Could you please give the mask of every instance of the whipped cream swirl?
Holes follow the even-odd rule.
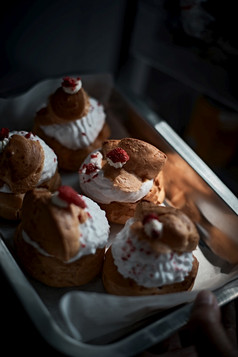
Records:
[[[104,176],[104,172],[102,169],[102,162],[103,156],[101,152],[97,150],[92,153],[86,158],[79,171],[79,176],[80,186],[84,194],[88,196],[97,202],[105,204],[108,204],[114,201],[119,202],[123,202],[132,203],[136,202],[141,199],[148,194],[153,185],[153,180],[147,180],[143,182],[139,190],[132,192],[128,192],[124,191],[113,185],[113,181]]]
[[[85,209],[88,214],[88,219],[83,223],[79,225],[79,232],[80,248],[77,254],[65,263],[72,263],[79,259],[83,256],[95,253],[98,248],[104,248],[108,242],[109,230],[110,228],[104,212],[97,204],[87,197],[82,196],[87,206]],[[23,231],[22,235],[25,242],[32,245],[39,253],[49,257],[54,257],[49,254],[37,243]],[[59,201],[62,201],[54,196],[52,196],[53,200],[52,199],[53,203],[63,207],[64,205]]]
[[[38,136],[26,131],[12,131],[11,133],[10,131],[8,138],[5,138],[2,145],[0,152],[1,153],[4,149],[13,135],[27,136],[28,140],[38,141],[40,144],[44,152],[44,161],[43,168],[40,179],[38,183],[38,186],[47,181],[51,179],[54,175],[56,171],[58,163],[57,158],[57,157],[52,149],[40,138]],[[0,186],[0,192],[8,193],[12,193],[8,185],[4,184],[1,188]]]
[[[105,117],[106,117],[103,106],[94,98],[90,98],[90,107],[89,111],[86,116],[67,123],[61,124],[44,125],[40,126],[46,135],[57,140],[61,144],[69,149],[75,150],[86,147],[95,141],[97,137],[102,129],[105,122]]]
[[[191,252],[180,254],[175,253],[157,254],[152,250],[150,246],[146,241],[140,240],[133,233],[130,229],[130,227],[134,221],[134,218],[130,218],[126,223],[123,229],[117,235],[112,245],[112,253],[115,265],[117,266],[119,272],[126,278],[131,278],[139,285],[147,288],[158,287],[183,281],[192,269],[193,263],[193,256]]]

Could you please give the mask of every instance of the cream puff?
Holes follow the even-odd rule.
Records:
[[[181,211],[174,208],[154,205],[150,202],[142,201],[137,207],[134,218],[129,219],[124,227],[118,234],[106,254],[103,270],[103,281],[106,291],[112,294],[119,295],[149,295],[164,294],[183,291],[188,291],[192,289],[198,270],[198,262],[193,253],[197,246],[199,239],[199,235],[193,222]]]
[[[39,136],[53,149],[57,156],[60,168],[71,171],[77,171],[85,157],[92,151],[101,146],[102,142],[109,137],[110,133],[109,127],[105,120],[106,117],[103,105],[99,103],[96,99],[89,97],[82,87],[82,83],[80,78],[65,77],[62,82],[62,85],[49,97],[47,105],[39,110],[36,114],[34,123],[33,132]]]
[[[91,153],[80,167],[79,176],[80,186],[84,194],[88,196],[98,203],[102,209],[106,211],[107,218],[111,222],[124,224],[130,217],[133,217],[137,204],[143,199],[150,201],[156,204],[161,204],[165,198],[164,181],[162,169],[166,161],[166,155],[154,146],[146,142],[132,138],[124,138],[120,140],[107,140],[103,142],[102,148]]]
[[[26,192],[36,187],[43,187],[52,191],[56,190],[60,186],[61,182],[60,176],[58,172],[58,164],[56,155],[50,147],[42,140],[37,136],[30,132],[22,131],[14,131],[10,132],[8,128],[2,128],[0,131],[0,216],[4,218],[13,220],[21,218],[21,209],[24,196]]]
[[[104,213],[97,204],[88,198],[80,195],[69,186],[62,186],[53,194],[43,189],[36,189],[27,193],[24,199],[22,220],[15,234],[15,246],[18,259],[23,268],[34,278],[47,285],[55,287],[78,286],[88,283],[101,272],[104,258],[105,247],[108,241],[109,231],[109,225]]]

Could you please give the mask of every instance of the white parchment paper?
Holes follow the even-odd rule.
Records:
[[[161,295],[162,296],[128,297],[115,296],[103,293],[83,292],[76,291],[65,294],[60,301],[60,309],[65,322],[72,335],[76,338],[85,342],[95,342],[107,343],[114,339],[119,337],[138,322],[155,313],[185,303],[193,301],[199,291],[205,289],[214,290],[232,281],[238,286],[238,281],[236,279],[238,275],[238,267],[229,265],[225,262],[220,266],[212,264],[205,256],[201,249],[199,247],[194,253],[199,262],[199,268],[197,277],[192,291]],[[208,251],[208,255],[213,254]]]

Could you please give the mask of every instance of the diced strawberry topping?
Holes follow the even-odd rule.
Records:
[[[77,84],[80,79],[80,77],[74,78],[68,76],[63,78],[62,86],[64,87],[71,88],[75,88]]]
[[[108,158],[114,163],[120,162],[123,163],[127,162],[129,160],[129,156],[125,150],[119,147],[116,148],[107,153],[106,157]]]
[[[84,169],[82,170],[86,169],[85,173],[88,175],[89,175],[97,170],[97,166],[95,164],[91,163],[87,164],[84,164],[82,169]]]
[[[84,201],[80,196],[73,188],[69,186],[63,185],[58,190],[60,200],[61,199],[65,201],[70,204],[72,204],[71,203],[76,205],[83,209],[86,208],[86,205]]]
[[[159,217],[154,213],[150,213],[150,214],[145,215],[142,222],[143,224],[144,225],[148,223],[152,220],[154,220],[154,219],[159,221]]]
[[[25,136],[25,138],[29,139],[30,137],[31,139],[31,135],[35,135],[31,133],[33,132],[28,132]]]
[[[0,139],[1,141],[4,140],[4,139],[9,137],[9,129],[7,128],[1,128],[0,131]]]

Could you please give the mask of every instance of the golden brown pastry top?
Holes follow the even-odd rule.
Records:
[[[29,140],[26,136],[16,135],[12,135],[9,139],[9,141],[2,152],[0,154],[0,180],[8,185],[13,193],[24,193],[30,189],[36,186],[40,178],[43,169],[44,161],[44,151],[41,145],[38,141]]]
[[[104,160],[102,164],[105,177],[106,177],[113,181],[113,185],[126,192],[134,192],[140,189],[143,182],[147,180],[155,179],[163,168],[167,158],[165,154],[154,146],[144,141],[132,138],[124,138],[120,140],[105,140],[102,145],[102,151]],[[108,163],[108,158],[112,159],[114,162],[123,162],[123,167],[116,168]]]
[[[155,179],[163,168],[167,158],[165,154],[157,148],[150,144],[141,140],[130,138],[124,138],[120,140],[105,140],[102,145],[104,175],[113,181],[113,185],[118,187],[122,190],[128,192],[134,192],[140,189],[143,182],[147,180]],[[108,163],[108,157],[115,161],[125,160],[122,167],[116,168],[112,166]]]
[[[89,98],[87,94],[83,88],[74,93],[67,93],[64,89],[64,84],[68,79],[69,83],[75,79],[67,77],[62,81],[62,86],[57,89],[49,98],[47,106],[38,111],[36,115],[35,120],[36,124],[40,125],[44,125],[61,124],[66,123],[70,121],[74,121],[83,117],[88,113],[90,106],[89,102]]]
[[[139,238],[147,241],[151,246],[155,252],[164,253],[172,251],[180,253],[193,251],[197,247],[199,239],[199,235],[195,226],[188,216],[181,211],[175,208],[155,205],[152,202],[142,201],[138,205],[135,214],[135,221],[131,227],[132,230],[136,233]],[[160,230],[156,231],[152,230],[150,234],[146,233],[145,226],[151,219],[158,220],[162,225]]]
[[[112,150],[118,147],[122,148],[129,155],[129,159],[123,167],[123,169],[130,173],[136,173],[142,180],[147,179],[151,179],[155,178],[162,169],[165,163],[167,158],[164,153],[154,146],[148,143],[138,139],[132,138],[124,138],[120,140],[105,140],[102,146],[102,150],[105,156]]]
[[[88,213],[84,210],[83,201],[81,207],[78,202],[74,202],[78,204],[68,203],[65,208],[54,204],[52,200],[52,194],[48,191],[44,189],[35,189],[26,193],[23,203],[22,214],[22,229],[43,249],[49,254],[65,262],[76,255],[80,247],[80,233],[79,224],[85,222],[88,217]]]

